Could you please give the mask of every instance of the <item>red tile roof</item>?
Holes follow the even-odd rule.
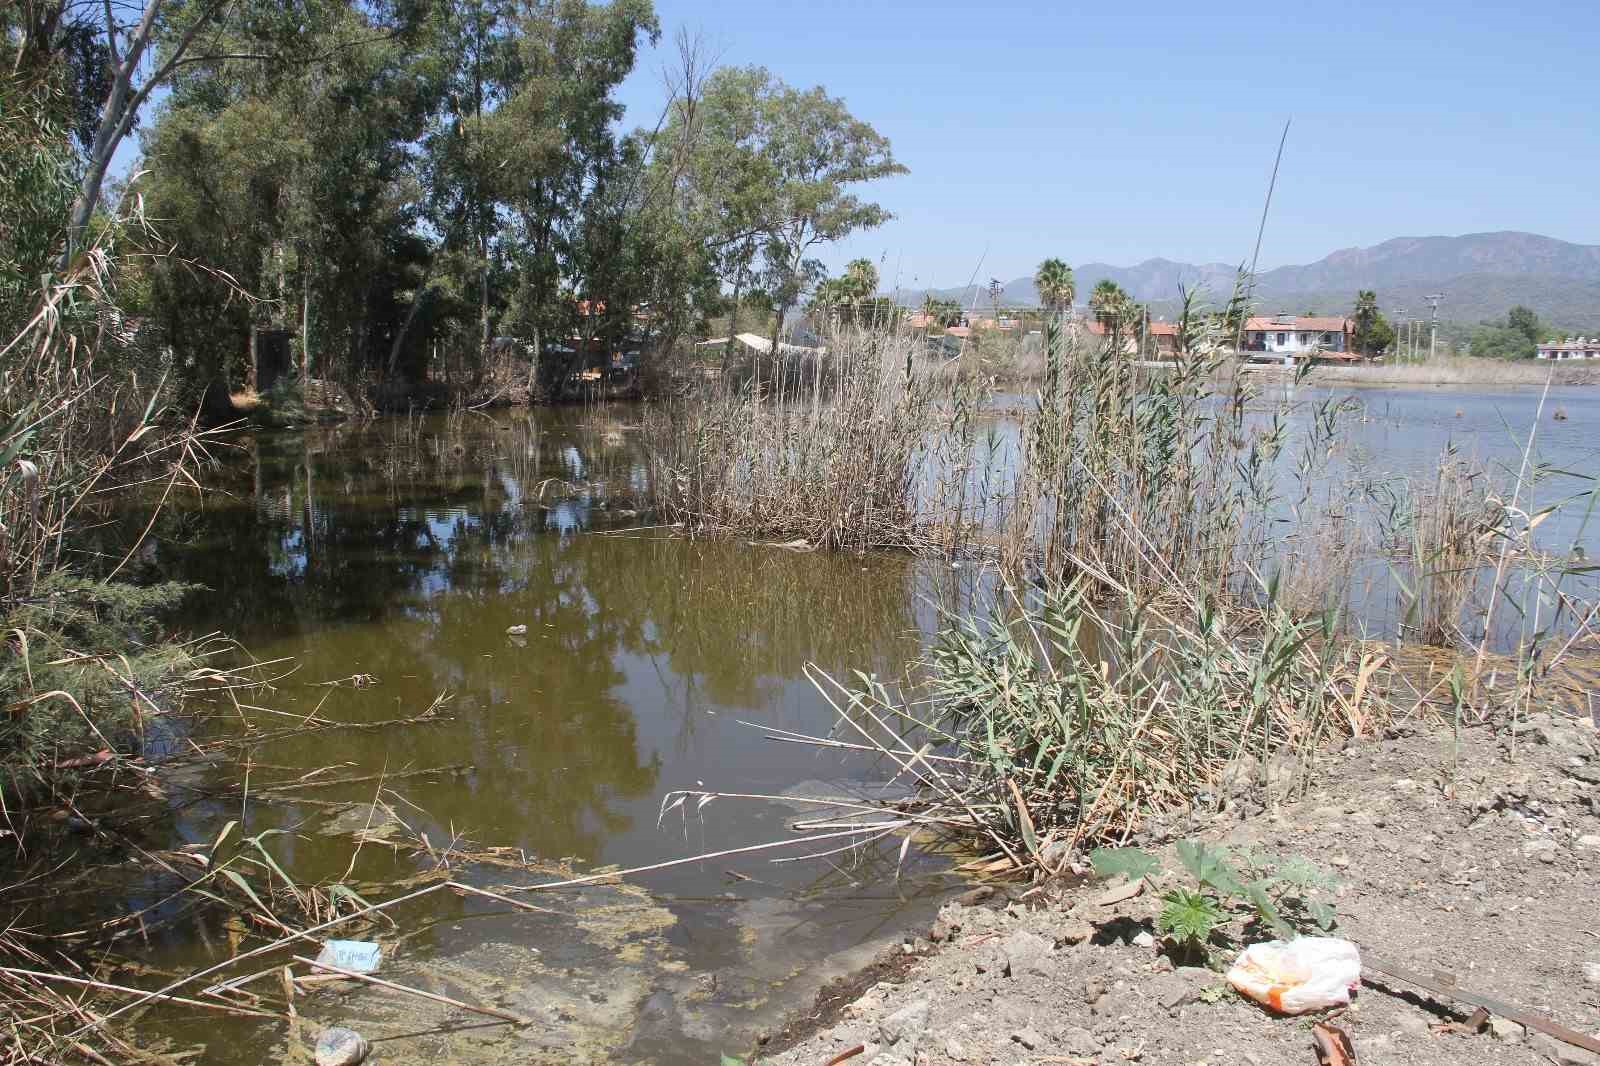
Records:
[[[1352,323],[1345,318],[1333,316],[1260,316],[1249,318],[1245,325],[1246,331],[1257,332],[1289,331],[1348,332],[1353,331]]]

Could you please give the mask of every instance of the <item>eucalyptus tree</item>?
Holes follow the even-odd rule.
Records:
[[[821,245],[838,241],[861,229],[873,229],[893,217],[884,207],[856,196],[851,187],[886,177],[907,173],[907,169],[894,159],[888,139],[848,111],[843,100],[828,95],[823,89],[795,90],[761,71],[757,100],[764,114],[766,143],[761,146],[776,179],[766,194],[763,231],[764,285],[775,299],[772,344],[776,352],[783,321],[788,311],[823,271],[813,254]]]
[[[690,105],[679,101],[670,111],[658,142],[673,148],[672,159],[658,158],[657,166],[670,168],[682,191],[676,215],[686,227],[699,232],[713,271],[732,289],[735,309],[749,287],[766,293],[774,314],[771,335],[775,346],[785,314],[826,275],[815,254],[822,246],[890,219],[888,210],[855,194],[856,186],[907,171],[894,159],[888,139],[850,113],[844,102],[820,89],[796,90],[760,67],[731,67],[714,70]],[[858,270],[857,285],[867,280]],[[875,268],[869,282],[876,288]]]
[[[638,224],[648,145],[641,138],[616,135],[625,110],[614,94],[635,65],[639,45],[659,39],[659,24],[650,0],[616,0],[603,4],[558,0],[523,6],[514,14],[517,84],[498,107],[488,127],[487,189],[500,206],[500,237],[510,269],[509,310],[534,343],[534,370],[549,388],[565,380],[569,366],[560,359],[544,364],[542,349],[545,337],[587,331],[586,344],[601,333],[614,334],[630,329],[633,305],[641,299],[644,232],[629,232]],[[579,299],[589,314],[578,315]]]
[[[143,177],[134,186],[157,224],[163,255],[142,261],[147,305],[135,308],[158,324],[200,385],[244,353],[252,325],[292,328],[300,335],[303,369],[319,351],[322,372],[340,377],[371,366],[399,333],[397,296],[415,284],[413,273],[427,250],[414,235],[422,205],[415,148],[440,86],[426,41],[403,11],[349,0],[309,0],[293,13],[303,33],[297,38],[275,25],[250,24],[226,39],[223,47],[240,52],[278,47],[276,62],[200,67],[182,72],[159,116],[141,135]]]

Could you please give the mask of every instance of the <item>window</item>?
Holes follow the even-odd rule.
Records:
[[[1287,344],[1287,334],[1283,332],[1278,332],[1276,335],[1276,344],[1281,347]]]

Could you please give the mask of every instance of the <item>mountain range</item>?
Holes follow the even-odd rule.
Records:
[[[1532,307],[1548,323],[1590,334],[1600,332],[1600,245],[1581,245],[1525,232],[1501,231],[1454,236],[1400,237],[1370,247],[1339,250],[1316,262],[1260,272],[1255,285],[1256,307],[1263,312],[1349,313],[1358,289],[1374,289],[1385,313],[1394,318],[1404,308],[1407,317],[1427,317],[1427,295],[1441,293],[1440,319],[1462,323],[1501,318],[1515,303]],[[1093,262],[1073,266],[1080,305],[1099,281],[1110,278],[1159,315],[1175,313],[1181,288],[1201,286],[1212,305],[1220,304],[1232,290],[1237,267],[1222,263],[1190,264],[1155,258],[1128,268]],[[926,293],[982,309],[991,305],[987,288],[971,285],[950,289],[898,293],[901,303],[918,306]],[[1039,300],[1030,276],[1006,283],[1000,299],[1001,306],[1036,306]]]

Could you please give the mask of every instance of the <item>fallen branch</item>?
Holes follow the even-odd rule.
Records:
[[[1378,959],[1363,951],[1362,958],[1364,967],[1377,973],[1427,990],[1451,999],[1482,1008],[1507,1019],[1543,1033],[1565,1043],[1600,1054],[1600,1040],[1564,1026],[1529,1010],[1476,993],[1458,988],[1449,975],[1441,975],[1431,978],[1423,976]]]

